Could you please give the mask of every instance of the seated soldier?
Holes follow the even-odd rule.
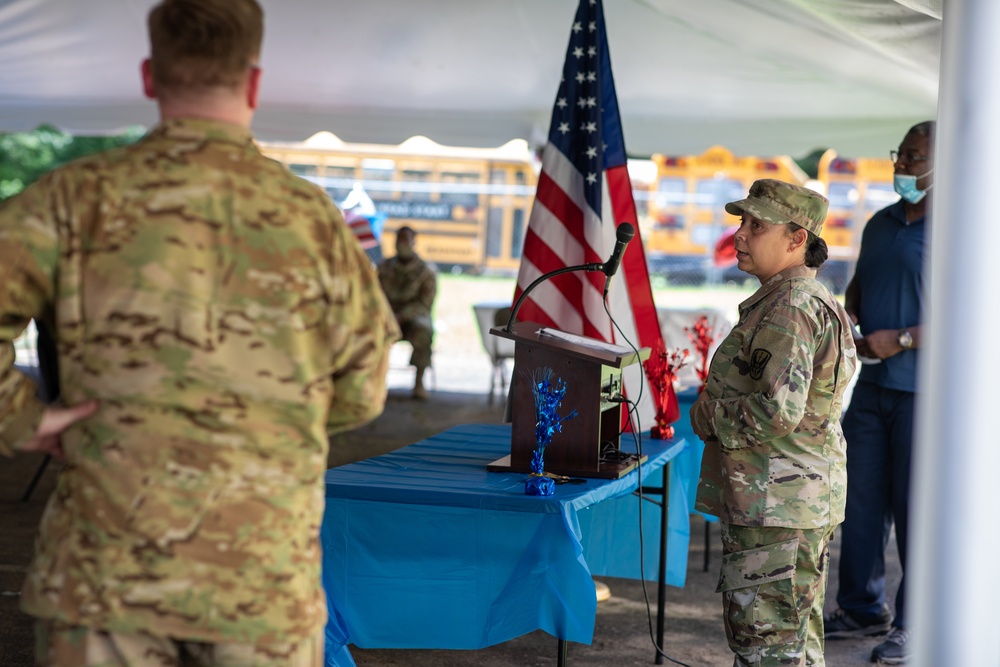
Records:
[[[434,268],[416,255],[414,248],[416,233],[412,228],[405,226],[396,231],[396,256],[385,260],[378,267],[379,279],[402,332],[402,338],[410,342],[413,348],[410,364],[417,369],[413,395],[416,399],[427,399],[427,391],[422,383],[425,369],[431,365],[431,348],[433,336],[433,323],[431,317],[431,310],[436,294],[436,273]]]

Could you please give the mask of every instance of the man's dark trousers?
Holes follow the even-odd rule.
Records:
[[[847,444],[848,489],[845,521],[841,528],[842,541],[839,568],[838,606],[856,616],[873,618],[879,614],[885,601],[885,550],[894,520],[900,561],[904,574],[895,599],[895,626],[905,628],[904,601],[909,494],[915,394],[881,387],[873,383],[859,381],[855,387],[849,408],[843,420],[843,428]]]

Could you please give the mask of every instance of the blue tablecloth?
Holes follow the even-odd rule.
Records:
[[[700,515],[710,522],[718,522],[718,517],[700,512],[694,509],[697,484],[700,474],[701,459],[704,451],[704,443],[695,435],[691,426],[689,413],[692,405],[699,395],[696,389],[692,388],[677,393],[680,411],[680,419],[673,424],[675,431],[675,439],[683,439],[689,444],[689,454],[678,464],[686,467],[683,473],[687,478],[693,480],[689,496],[690,506],[690,511]]]
[[[497,644],[540,628],[567,641],[591,643],[597,608],[592,575],[639,577],[638,499],[631,494],[638,486],[639,470],[617,480],[590,479],[584,484],[559,484],[553,497],[533,497],[523,494],[524,474],[486,472],[486,465],[510,451],[510,425],[463,425],[385,455],[327,471],[327,505],[321,533],[324,556],[323,579],[331,611],[327,632],[327,665],[354,665],[346,646],[349,642],[364,648],[434,648],[475,649]],[[659,441],[646,438],[641,445],[649,460],[640,468],[645,485],[672,459],[681,465],[671,466],[667,583],[682,586],[686,567],[691,481],[685,440]],[[659,543],[659,509],[644,502],[643,515],[646,578],[655,581]],[[631,437],[624,436],[621,448],[630,451]]]

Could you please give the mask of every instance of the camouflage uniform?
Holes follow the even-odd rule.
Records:
[[[37,665],[52,665],[64,667],[176,667],[183,665],[222,667],[325,667],[324,654],[324,632],[319,632],[304,640],[293,642],[269,643],[210,643],[186,641],[152,635],[148,633],[124,634],[96,630],[83,626],[66,626],[54,621],[38,621],[35,628]]]
[[[378,266],[378,277],[402,332],[402,338],[410,342],[413,348],[410,364],[418,368],[428,368],[431,364],[433,333],[433,325],[431,311],[436,294],[436,274],[433,267],[415,255],[407,261],[401,261],[398,256],[387,259]]]
[[[739,307],[740,320],[715,353],[704,391],[691,409],[692,426],[705,442],[696,509],[719,517],[723,527],[724,557],[718,590],[723,593],[727,634],[738,665],[824,665],[822,611],[826,584],[828,543],[836,526],[843,520],[846,488],[846,448],[840,425],[842,396],[855,370],[856,354],[846,311],[815,278],[815,270],[799,265],[773,276]],[[763,211],[750,214],[763,219]]]
[[[12,369],[11,341],[33,319],[54,311],[63,396],[68,405],[99,398],[100,411],[62,436],[67,462],[42,520],[37,554],[26,579],[21,605],[33,616],[69,625],[214,643],[286,644],[317,636],[327,615],[320,579],[319,528],[324,506],[324,476],[329,433],[356,427],[378,415],[384,406],[388,349],[399,333],[369,261],[327,195],[258,152],[249,130],[209,120],[166,120],[138,144],[73,163],[47,175],[0,209],[0,447],[6,452],[35,433],[42,409],[29,380]]]

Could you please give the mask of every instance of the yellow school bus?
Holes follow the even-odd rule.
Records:
[[[684,284],[700,283],[706,280],[744,280],[748,277],[733,267],[717,267],[713,262],[716,242],[737,220],[724,210],[725,203],[745,197],[754,181],[761,178],[773,178],[798,184],[806,184],[807,174],[788,156],[767,157],[737,156],[723,146],[713,146],[700,155],[673,156],[654,154],[651,159],[656,165],[657,177],[649,204],[648,218],[642,231],[651,271],[664,275],[673,282]]]
[[[444,146],[422,137],[414,137],[398,145],[350,144],[329,133],[322,132],[301,143],[260,142],[262,153],[287,165],[295,174],[321,185],[338,205],[349,199],[352,193],[364,192],[385,220],[380,236],[384,255],[394,255],[395,233],[403,225],[417,230],[416,247],[418,254],[444,269],[517,271],[524,237],[537,182],[538,160],[525,141],[515,140],[495,149],[465,148]]]
[[[524,141],[515,140],[495,149],[448,147],[418,136],[397,145],[349,144],[324,131],[301,143],[260,142],[263,153],[287,165],[295,173],[322,186],[334,201],[349,208],[360,192],[385,220],[380,236],[383,255],[394,255],[395,231],[405,225],[417,230],[417,253],[445,270],[515,272],[519,266],[524,238],[538,179],[539,161]],[[789,156],[736,156],[725,147],[715,146],[700,155],[670,156],[656,153],[650,160],[628,160],[634,199],[650,269],[681,285],[715,281],[745,281],[748,277],[733,266],[716,266],[713,261],[716,241],[737,219],[724,211],[724,203],[745,197],[754,180],[770,177],[815,188],[827,194],[832,202],[823,235],[830,248],[830,257],[820,276],[839,292],[852,271],[863,226],[872,212],[896,199],[892,189],[892,163],[887,159],[845,159],[828,150],[819,162],[819,181],[811,181]]]
[[[829,257],[824,270],[838,287],[844,287],[853,273],[864,228],[872,214],[899,199],[893,188],[893,164],[889,158],[843,158],[832,149],[825,152],[818,164],[818,179],[822,184],[830,205],[823,235],[829,247]]]

